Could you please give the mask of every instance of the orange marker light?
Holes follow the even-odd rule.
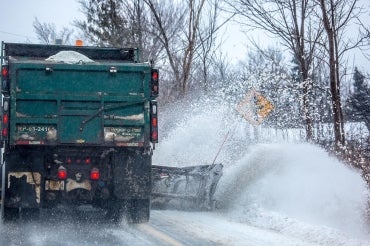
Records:
[[[78,46],[83,46],[83,41],[81,40],[76,40],[75,45]]]

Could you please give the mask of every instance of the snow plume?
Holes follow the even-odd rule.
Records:
[[[325,237],[337,230],[355,237],[367,237],[369,229],[366,223],[366,210],[368,195],[366,185],[359,173],[353,170],[331,157],[323,150],[310,144],[269,144],[256,146],[233,166],[225,170],[217,191],[217,197],[219,201],[219,207],[227,209],[232,217],[245,221],[254,225],[295,234],[302,234],[307,237],[314,230],[316,234],[327,227],[332,229],[326,231]],[[317,226],[313,227],[308,225],[320,225],[320,231]]]
[[[368,238],[369,229],[366,222],[367,201],[369,194],[367,187],[360,174],[334,158],[329,156],[325,151],[313,145],[305,143],[279,143],[269,129],[260,128],[259,137],[264,140],[262,144],[252,137],[253,128],[230,107],[226,105],[215,103],[209,100],[200,99],[195,102],[174,105],[161,113],[160,118],[160,130],[166,129],[160,135],[161,139],[154,152],[153,164],[173,166],[187,166],[213,163],[212,162],[226,135],[230,133],[224,147],[221,151],[216,162],[224,164],[224,172],[216,191],[217,207],[219,212],[229,219],[295,236],[309,241],[315,244],[334,245],[359,245],[358,241],[354,241],[350,238]],[[300,134],[300,132],[290,132],[289,134]],[[359,244],[365,246],[368,242]]]
[[[211,164],[230,129],[234,121],[238,120],[238,116],[231,111],[227,106],[210,103],[206,99],[201,99],[191,104],[175,105],[171,109],[167,109],[159,114],[160,143],[154,152],[153,163],[157,165],[176,166],[182,167],[186,166],[206,164]],[[222,152],[216,162],[225,161],[225,151]]]

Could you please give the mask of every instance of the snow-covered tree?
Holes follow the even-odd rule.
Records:
[[[349,120],[354,121],[361,121],[365,123],[370,133],[370,87],[366,80],[365,76],[359,71],[356,66],[354,73],[353,78],[353,83],[354,89],[346,103],[346,115]]]

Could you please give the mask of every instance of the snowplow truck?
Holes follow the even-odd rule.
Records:
[[[133,223],[148,222],[150,214],[150,199],[152,188],[152,157],[154,145],[158,142],[157,103],[158,89],[158,70],[153,68],[150,63],[139,63],[138,49],[107,48],[84,46],[46,45],[7,43],[3,42],[1,52],[1,88],[2,92],[1,123],[2,166],[1,179],[1,211],[5,219],[38,212],[45,208],[89,206],[106,211],[105,215],[108,219],[117,220],[124,216]]]
[[[206,210],[214,208],[215,202],[213,196],[222,173],[222,164],[188,166],[181,168],[177,167],[152,165],[152,156],[155,145],[158,141],[158,112],[156,99],[158,95],[158,69],[153,68],[150,63],[139,63],[138,50],[131,48],[108,48],[81,46],[49,45],[2,43],[1,56],[1,85],[2,95],[0,143],[2,147],[1,164],[1,212],[3,218],[8,219],[24,216],[36,216],[42,209],[91,207],[105,210],[105,218],[118,222],[124,215],[129,222],[138,223],[149,221],[151,204],[155,207]]]

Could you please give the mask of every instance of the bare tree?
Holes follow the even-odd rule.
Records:
[[[173,75],[172,86],[174,90],[177,90],[178,85],[177,82],[181,81],[181,76],[182,76],[180,68],[180,55],[178,54],[181,50],[177,46],[176,40],[179,35],[179,30],[183,29],[183,26],[185,11],[180,5],[176,6],[173,2],[167,2],[167,4],[161,4],[154,0],[144,0],[151,12],[154,20],[153,29],[153,33],[158,39],[166,53],[166,59],[167,59]],[[170,94],[173,92],[169,92],[166,94]]]
[[[161,78],[167,80],[172,89],[170,93],[175,97],[187,94],[192,85],[193,74],[195,61],[202,61],[204,66],[210,59],[215,41],[215,34],[219,28],[216,23],[218,11],[218,0],[188,0],[183,3],[179,1],[139,0],[80,0],[82,8],[87,18],[83,21],[76,22],[76,26],[84,32],[90,42],[96,45],[125,46],[134,46],[139,48],[145,60],[151,60],[161,67]],[[211,14],[207,17],[206,10]]]
[[[174,75],[174,84],[175,90],[179,90],[180,95],[184,96],[188,91],[193,69],[194,62],[199,56],[209,57],[210,51],[214,44],[215,38],[215,34],[218,29],[216,25],[216,20],[217,16],[215,11],[217,11],[218,5],[214,3],[212,13],[207,23],[203,22],[206,8],[208,1],[204,0],[197,1],[195,0],[187,0],[186,3],[172,2],[162,2],[155,0],[143,0],[150,9],[156,22],[156,33],[165,50],[170,66]]]
[[[150,61],[156,63],[160,56],[163,50],[163,47],[160,43],[158,39],[153,33],[152,27],[153,20],[151,19],[151,15],[150,11],[142,0],[132,0],[130,1],[124,1],[123,4],[121,13],[125,15],[129,23],[130,35],[130,42],[127,46],[138,47],[141,54],[142,60],[146,61]]]
[[[57,32],[57,29],[54,23],[41,23],[36,17],[33,23],[33,26],[38,39],[41,43],[50,44],[51,44],[55,43],[57,39],[60,39],[62,44],[70,44],[71,42],[71,37],[73,33],[73,29],[71,29],[64,27],[61,31]]]
[[[257,0],[237,0],[235,1],[229,1],[232,11],[248,21],[247,25],[252,29],[257,28],[265,31],[280,39],[283,45],[287,47],[293,55],[299,67],[300,77],[300,81],[299,86],[303,87],[302,96],[302,101],[306,133],[306,138],[308,141],[312,140],[313,132],[312,121],[312,117],[310,113],[310,90],[312,87],[312,81],[310,72],[315,55],[317,41],[322,33],[322,28],[321,23],[317,23],[312,16],[314,12],[315,7],[312,1],[306,0],[295,0],[289,1],[271,0],[267,1]]]
[[[208,16],[210,25],[206,26],[203,26],[203,29],[201,30],[202,26],[197,30],[199,38],[199,47],[196,51],[199,58],[199,70],[202,75],[201,78],[202,82],[202,86],[205,91],[207,91],[209,86],[208,84],[209,74],[209,62],[214,54],[215,36],[216,31],[217,27],[217,18],[219,10],[217,0],[212,9],[208,12]]]
[[[212,87],[211,83],[210,78],[212,71],[212,66],[219,66],[218,61],[216,63],[216,59],[223,55],[219,53],[220,48],[222,45],[222,40],[218,40],[219,36],[218,34],[219,30],[233,18],[234,14],[227,17],[226,16],[222,19],[218,18],[221,12],[221,4],[219,0],[208,0],[208,5],[204,15],[204,18],[198,30],[198,35],[199,39],[196,50],[196,60],[197,70],[201,76],[199,76],[200,83],[199,86],[206,92]]]
[[[349,28],[352,20],[357,20],[361,9],[357,9],[358,0],[319,0],[318,4],[319,4],[321,11],[321,18],[324,25],[327,41],[324,46],[327,50],[330,79],[331,102],[333,110],[334,132],[336,146],[337,148],[345,144],[344,124],[340,88],[341,88],[340,65],[340,61],[343,56],[343,54],[349,50],[359,47],[365,37],[359,37],[355,40],[344,36],[345,31]]]

